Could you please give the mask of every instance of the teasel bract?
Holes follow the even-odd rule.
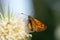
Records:
[[[31,37],[33,36],[27,32],[25,28],[26,27],[26,25],[24,21],[16,17],[14,17],[10,15],[10,10],[9,10],[9,6],[8,6],[8,9],[6,15],[4,15],[4,10],[1,3],[0,3],[0,8],[1,8],[2,12],[0,12],[0,40],[28,40]],[[11,14],[12,14],[12,13]],[[6,16],[7,15],[7,16]]]

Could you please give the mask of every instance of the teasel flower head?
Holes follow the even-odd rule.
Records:
[[[4,16],[4,12],[2,7],[1,6],[2,12],[0,12],[0,40],[27,40],[31,37],[33,36],[27,32],[25,28],[26,26],[25,22],[22,20],[16,17],[11,16],[13,17],[10,16],[10,11],[8,6],[8,10],[6,14],[8,16]]]

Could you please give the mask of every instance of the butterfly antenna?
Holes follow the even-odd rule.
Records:
[[[30,17],[30,16],[23,13],[20,13],[26,16]]]
[[[27,16],[29,16],[23,13],[20,13]]]

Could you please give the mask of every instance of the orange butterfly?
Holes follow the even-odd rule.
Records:
[[[28,16],[28,28],[29,30],[39,32],[45,30],[47,27],[42,23],[38,20],[30,16]],[[22,14],[23,14],[23,13],[22,12]]]

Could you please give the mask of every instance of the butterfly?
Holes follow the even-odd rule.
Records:
[[[32,31],[37,31],[38,32],[43,31],[47,28],[43,23],[36,19],[30,16],[28,16],[28,28]]]
[[[28,22],[27,26],[28,24],[28,29],[33,32],[35,32],[33,31],[39,32],[43,31],[47,28],[46,25],[45,25],[40,21],[36,19],[31,16],[28,16]],[[23,13],[22,12],[22,14],[23,14]]]

